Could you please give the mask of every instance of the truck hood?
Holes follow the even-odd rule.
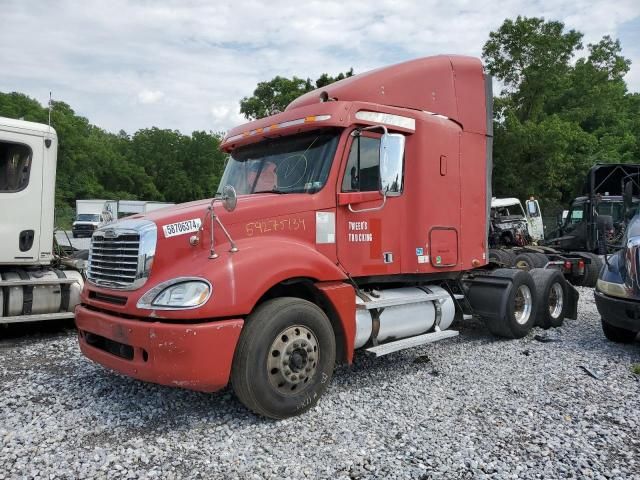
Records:
[[[221,201],[216,201],[214,205],[216,214],[227,228],[232,225],[297,213],[312,210],[327,208],[334,206],[321,205],[317,196],[304,193],[278,194],[261,194],[239,195],[236,208],[233,212],[225,211]],[[193,219],[203,219],[208,218],[208,209],[211,203],[211,199],[207,199],[178,205],[174,207],[166,208],[143,215],[135,215],[129,218],[135,219],[144,218],[155,222],[159,230],[165,225]]]

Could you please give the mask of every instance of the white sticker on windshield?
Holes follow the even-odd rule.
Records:
[[[165,225],[163,227],[165,238],[196,232],[200,229],[201,225],[201,219],[196,218],[188,220],[171,224]]]

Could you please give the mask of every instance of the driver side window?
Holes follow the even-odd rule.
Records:
[[[379,161],[380,139],[361,135],[353,139],[346,168],[343,179],[342,188],[342,192],[373,191],[377,191],[380,189],[379,168]],[[358,166],[358,144],[360,148],[360,162]]]

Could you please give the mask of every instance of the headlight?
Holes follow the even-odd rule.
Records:
[[[137,303],[137,308],[148,309],[189,309],[196,308],[204,304],[210,298],[212,291],[211,284],[206,280],[198,278],[177,278],[160,284],[156,286],[143,295]]]
[[[610,296],[626,298],[630,296],[630,294],[627,290],[624,284],[615,283],[606,281],[601,279],[597,279],[596,289],[605,294]]]

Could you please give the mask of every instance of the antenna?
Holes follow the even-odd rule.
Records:
[[[48,107],[48,118],[49,134],[51,130],[51,120],[52,102],[52,93],[50,90],[50,95]]]

